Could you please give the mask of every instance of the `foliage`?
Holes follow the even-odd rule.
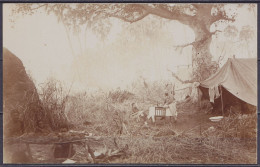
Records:
[[[118,89],[114,91],[109,91],[108,98],[111,99],[112,102],[114,103],[119,102],[117,103],[122,103],[126,100],[128,100],[133,97],[133,93],[130,92],[125,90]]]
[[[65,92],[61,82],[58,81],[52,78],[48,80],[40,86],[39,95],[41,102],[43,110],[45,114],[49,121],[50,127],[51,125],[52,130],[55,130],[68,129],[68,121],[65,114],[64,113],[68,92]]]
[[[111,94],[103,92],[100,90],[94,93],[86,92],[79,93],[68,96],[66,101],[66,94],[59,83],[55,80],[51,80],[42,85],[43,91],[45,96],[40,95],[41,99],[45,99],[44,103],[51,100],[50,105],[45,106],[45,108],[55,106],[53,109],[59,108],[61,110],[62,102],[65,101],[64,112],[68,119],[69,123],[75,125],[71,128],[75,130],[87,132],[104,139],[103,143],[98,146],[104,149],[113,149],[116,142],[116,147],[121,148],[127,145],[129,156],[113,160],[109,163],[246,163],[252,163],[255,159],[250,156],[249,151],[245,151],[249,146],[250,151],[255,150],[254,144],[256,133],[256,114],[248,115],[236,115],[225,118],[222,122],[212,123],[213,128],[209,127],[208,116],[201,112],[191,112],[198,109],[196,105],[185,101],[177,104],[179,116],[177,124],[173,124],[167,123],[154,126],[149,121],[146,127],[143,121],[138,122],[130,117],[132,110],[131,103],[138,101],[138,109],[148,109],[152,104],[148,97],[154,92],[161,90],[164,84],[158,82],[153,84],[146,81],[145,85],[142,80],[137,81],[136,85],[143,85],[139,87],[135,86],[135,95],[131,98],[119,98],[122,96],[115,96],[116,101],[111,101]],[[81,145],[76,151],[76,153],[77,162],[87,163],[92,161],[87,160],[88,154]],[[148,94],[143,94],[137,91],[142,89],[149,88],[151,92]],[[60,117],[53,113],[53,118],[55,122],[60,122]],[[207,102],[203,102],[202,106],[205,110],[209,107]],[[127,91],[118,90],[113,92],[117,95]],[[207,124],[197,126],[199,124],[198,119]],[[181,126],[188,124],[191,129],[186,129]],[[139,102],[141,95],[144,97],[144,102]],[[189,123],[196,120],[196,127]],[[201,135],[197,132],[200,126]],[[93,143],[92,149],[95,148]],[[122,101],[117,99],[125,99]]]
[[[237,38],[238,33],[238,29],[234,26],[231,25],[227,26],[224,30],[224,35],[229,38],[234,39],[236,36]]]
[[[205,63],[205,58],[201,57],[203,58],[200,58],[196,59],[196,61],[198,65],[197,69],[195,70],[193,70],[193,78],[195,78],[195,81],[200,82],[198,81],[202,81],[208,78],[213,74],[219,69],[219,64],[217,62],[213,61],[209,63]]]
[[[159,104],[163,104],[165,99],[165,93],[167,93],[170,95],[168,96],[173,96],[172,92],[167,92],[166,86],[168,83],[168,81],[163,81],[165,80],[159,81],[147,81],[144,79],[140,79],[135,81],[132,83],[132,90],[139,102],[152,104],[155,105]]]
[[[79,94],[72,96],[73,95],[68,96],[68,98],[66,103],[64,112],[70,123],[71,125],[72,123],[73,127],[82,127],[86,121],[94,115],[94,113],[86,111],[86,109],[91,110],[89,111],[95,110],[95,101],[91,98],[87,96],[85,95],[87,94],[81,93],[83,94]]]
[[[247,42],[251,40],[255,35],[252,27],[250,26],[243,26],[242,29],[239,34],[239,39]]]
[[[241,30],[239,32],[238,30],[235,26],[231,25],[227,26],[224,30],[224,33],[225,37],[229,38],[234,41],[239,40],[239,42],[244,41],[244,42],[248,42],[252,40],[254,37],[255,36],[254,31],[252,26],[246,25],[248,26],[243,26]]]
[[[247,140],[254,139],[255,137],[257,132],[256,129],[256,122],[257,124],[256,114],[254,113],[252,114],[246,115],[238,114],[227,117],[222,121],[220,123],[217,128],[217,133],[219,136],[220,137],[229,137],[236,138],[249,139]]]

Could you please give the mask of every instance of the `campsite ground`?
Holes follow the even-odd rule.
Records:
[[[90,146],[93,151],[115,148],[114,140],[116,139],[117,143],[117,147],[122,148],[128,146],[127,154],[124,157],[116,158],[112,160],[100,161],[96,161],[96,163],[158,163],[181,164],[249,164],[256,163],[256,138],[236,136],[229,136],[233,131],[223,131],[223,126],[229,126],[228,128],[232,129],[233,124],[223,123],[225,121],[232,121],[229,119],[223,120],[220,122],[211,122],[208,118],[214,115],[208,114],[200,110],[191,110],[189,107],[178,112],[178,119],[175,123],[163,120],[157,120],[156,125],[149,122],[147,127],[142,121],[127,126],[128,130],[121,135],[114,136],[95,124],[89,125],[76,130],[83,130],[93,133],[93,136],[102,136],[103,141],[98,143],[91,143]],[[31,149],[34,160],[37,163],[60,163],[65,160],[53,160],[50,155],[51,145],[31,145]],[[81,145],[74,145],[76,153],[71,159],[75,160],[78,163],[91,163],[91,161]],[[242,118],[246,118],[252,119],[255,115],[250,115]],[[233,122],[237,122],[233,118]]]
[[[207,115],[202,112],[184,112],[179,113],[179,117],[177,122],[172,124],[160,121],[157,126],[153,125],[146,128],[142,128],[132,139],[127,138],[121,143],[132,143],[132,149],[131,147],[132,156],[124,160],[117,160],[116,163],[158,163],[181,164],[221,164],[226,163],[230,164],[245,163],[256,163],[256,144],[254,139],[246,139],[242,140],[237,138],[218,138],[216,133],[210,132],[211,134],[206,135],[205,132],[211,127],[217,127],[219,123],[213,123],[208,118],[213,115]]]

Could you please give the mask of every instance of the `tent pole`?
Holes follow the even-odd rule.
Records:
[[[221,94],[221,99],[222,111],[222,115],[224,118],[224,114],[223,103],[223,95],[222,86],[220,86]]]

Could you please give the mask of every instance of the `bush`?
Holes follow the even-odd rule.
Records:
[[[79,128],[84,126],[84,127],[88,124],[98,124],[102,123],[103,124],[106,120],[108,118],[105,118],[107,111],[107,107],[106,98],[105,94],[101,92],[98,92],[94,95],[86,92],[84,93],[78,93],[74,95],[69,96],[65,106],[65,113],[70,123]]]
[[[49,121],[49,124],[53,131],[54,130],[68,129],[69,126],[67,118],[64,112],[65,108],[65,106],[68,95],[69,92],[65,92],[61,82],[58,81],[54,79],[50,78],[45,83],[41,84],[40,90],[39,91],[39,95],[41,102],[42,107],[45,114],[45,115]]]
[[[226,117],[219,123],[218,128],[217,126],[218,132],[216,133],[222,137],[235,137],[243,139],[255,139],[257,131],[256,129],[257,121],[256,113],[247,115],[238,114],[234,115],[227,117]]]
[[[133,93],[130,92],[125,90],[118,89],[114,91],[110,91],[108,95],[108,99],[109,97],[112,101],[113,102],[115,103],[116,102],[122,103],[126,100],[128,100],[134,96]]]
[[[173,92],[166,92],[166,86],[168,83],[167,81],[163,81],[145,82],[140,80],[136,80],[132,85],[133,92],[139,102],[151,104],[155,105],[158,104],[163,104],[165,99],[165,93],[169,93],[167,94],[171,97],[173,97]]]

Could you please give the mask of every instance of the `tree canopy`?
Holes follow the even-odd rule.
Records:
[[[47,14],[54,13],[56,16],[58,21],[64,24],[67,31],[72,30],[74,34],[91,29],[103,39],[109,31],[111,26],[108,18],[116,18],[129,23],[135,23],[149,15],[153,15],[170,20],[176,20],[185,25],[189,26],[194,31],[195,39],[193,42],[178,46],[183,48],[191,45],[193,47],[192,58],[193,62],[192,63],[194,73],[194,77],[198,80],[202,80],[210,76],[216,69],[216,64],[212,62],[212,56],[210,52],[210,45],[213,35],[214,35],[221,31],[217,28],[219,24],[227,24],[235,21],[237,13],[236,12],[236,8],[243,6],[240,4],[195,4],[180,4],[160,3],[156,4],[148,3],[144,3],[140,4],[136,3],[125,3],[111,4],[107,3],[103,4],[79,3],[75,4],[57,3],[50,3],[46,4],[20,4],[12,11],[15,13],[32,14],[42,8]],[[229,36],[235,36],[237,32],[234,27],[229,27],[225,33]],[[240,38],[247,38],[252,35],[246,29],[243,34],[240,33]],[[253,10],[256,6],[253,4],[248,5],[248,10]]]

